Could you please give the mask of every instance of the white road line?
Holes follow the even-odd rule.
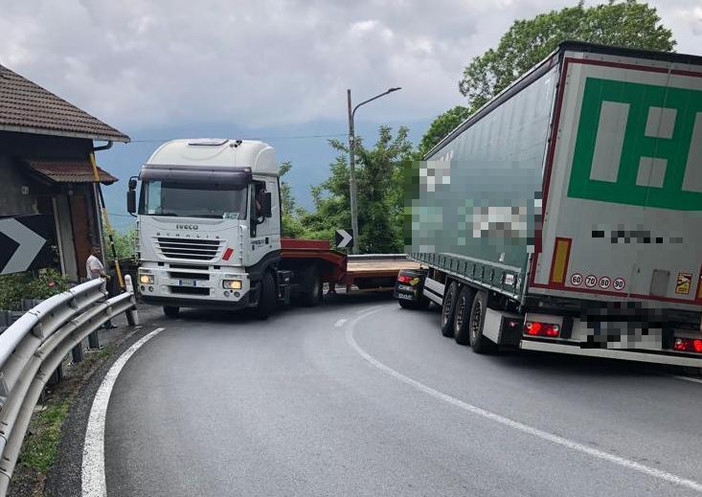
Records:
[[[119,374],[126,363],[137,350],[152,338],[165,329],[157,328],[137,341],[116,360],[105,376],[95,396],[89,416],[84,445],[82,463],[82,497],[106,497],[106,490],[104,444],[106,413],[110,396],[114,385]]]
[[[373,312],[382,308],[383,306],[376,305],[376,306],[369,307],[356,311],[356,314],[359,315],[367,313]]]
[[[695,378],[682,376],[673,375],[673,377],[678,379],[696,383],[702,384],[702,379]]]
[[[377,360],[360,347],[354,337],[355,326],[361,320],[381,309],[377,309],[355,318],[346,329],[346,338],[349,345],[364,359],[376,368],[402,382],[420,391],[473,414],[513,429],[590,456],[681,486],[702,493],[702,483],[632,461],[616,455],[596,449],[554,434],[539,429],[514,420],[468,403],[436,390],[402,374]]]
[[[335,323],[335,327],[342,327],[347,321],[347,319],[340,319]]]

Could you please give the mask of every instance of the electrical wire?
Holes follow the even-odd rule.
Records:
[[[248,138],[252,140],[286,140],[305,139],[328,138],[336,138],[349,136],[347,133],[338,133],[340,134],[317,135],[291,135],[254,137]],[[165,138],[163,139],[143,139],[131,140],[131,143],[164,143],[172,140],[174,138]]]

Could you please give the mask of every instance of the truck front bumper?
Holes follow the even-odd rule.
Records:
[[[236,309],[247,307],[251,304],[251,284],[247,274],[235,268],[227,268],[220,270],[205,267],[198,269],[175,268],[166,266],[152,267],[145,265],[139,268],[138,279],[138,290],[144,303],[157,305],[187,307]],[[225,281],[240,281],[240,288],[224,288]]]

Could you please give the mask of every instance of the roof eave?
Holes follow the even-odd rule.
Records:
[[[39,128],[7,125],[0,124],[0,131],[13,132],[32,134],[55,136],[86,139],[97,141],[110,141],[124,143],[129,143],[131,140],[129,136],[121,134],[117,135],[110,135],[94,134],[77,132]]]

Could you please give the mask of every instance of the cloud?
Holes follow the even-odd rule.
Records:
[[[0,62],[15,70],[118,127],[141,128],[177,123],[229,122],[241,126],[276,126],[328,119],[344,119],[347,87],[352,89],[355,102],[394,86],[403,86],[403,90],[364,109],[361,118],[380,120],[390,115],[394,121],[430,118],[462,100],[456,86],[463,68],[469,60],[494,44],[514,20],[575,3],[570,0],[497,0],[444,0],[432,2],[417,0],[265,0],[251,1],[199,0],[122,0],[116,3],[93,0],[24,0],[20,2],[5,0],[0,26],[4,41],[0,47]],[[679,39],[678,51],[694,52],[702,40],[701,1],[689,0],[656,0],[661,15]]]

